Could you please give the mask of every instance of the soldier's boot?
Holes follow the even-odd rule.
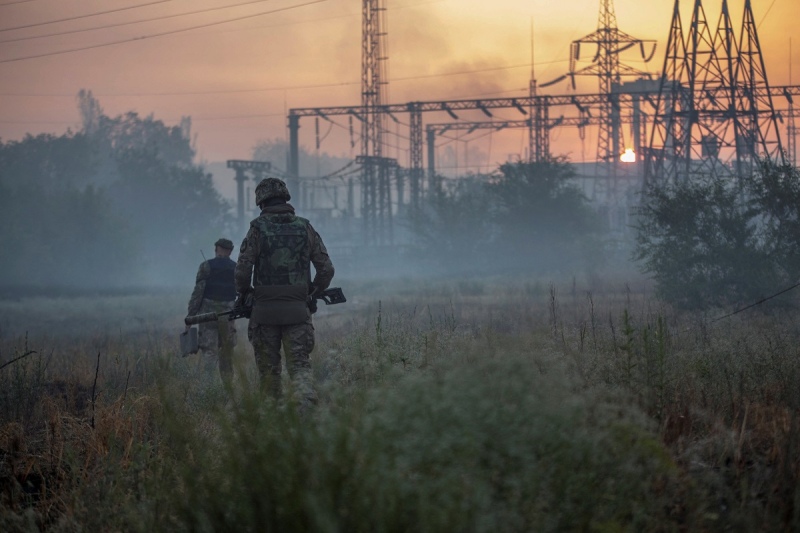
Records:
[[[278,403],[283,399],[282,381],[282,377],[280,373],[280,367],[279,366],[276,374],[272,368],[262,376],[262,391]]]
[[[313,385],[313,375],[310,367],[295,367],[290,374],[292,387],[291,392],[291,400],[296,405],[300,415],[304,416],[313,410],[319,401]]]

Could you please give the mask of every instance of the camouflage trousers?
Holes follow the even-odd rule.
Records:
[[[201,364],[210,375],[218,367],[221,376],[224,380],[232,375],[232,351],[237,342],[236,335],[235,323],[224,319],[219,321],[202,323],[199,325],[198,338],[198,345],[201,352]],[[228,311],[233,308],[234,302],[217,301],[208,299],[203,299],[198,314],[208,313],[212,312],[216,313]]]
[[[314,328],[310,317],[306,322],[292,325],[275,326],[249,323],[248,337],[254,349],[255,360],[261,379],[263,389],[276,400],[281,400],[283,395],[281,375],[282,371],[281,346],[285,356],[292,389],[292,399],[298,403],[302,411],[318,403],[314,387],[310,356],[315,344]]]

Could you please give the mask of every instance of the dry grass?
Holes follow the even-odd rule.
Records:
[[[652,299],[645,281],[606,281],[591,287],[580,281],[474,279],[445,281],[344,284],[349,303],[321,309],[315,320],[318,334],[314,365],[322,402],[312,425],[248,392],[257,389],[250,348],[240,324],[235,401],[218,385],[203,384],[194,359],[176,355],[183,297],[165,295],[93,305],[89,299],[59,308],[68,329],[24,336],[22,317],[47,316],[48,302],[2,303],[4,335],[0,343],[0,364],[36,351],[0,370],[0,527],[4,530],[61,529],[248,529],[261,520],[281,530],[453,530],[483,531],[498,530],[797,530],[800,526],[800,388],[800,333],[796,314],[764,307],[715,322],[706,316],[675,313]],[[127,317],[139,326],[121,328]]]

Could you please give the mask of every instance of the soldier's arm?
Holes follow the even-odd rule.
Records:
[[[327,289],[331,282],[334,275],[334,268],[322,239],[310,223],[308,226],[311,249],[311,260],[315,270],[315,275],[312,284],[319,290],[323,290]]]
[[[205,260],[198,269],[195,286],[190,298],[188,306],[188,316],[192,316],[198,314],[201,307],[207,279],[210,274],[210,266]]]
[[[240,294],[252,287],[252,279],[253,269],[258,252],[258,241],[259,233],[257,229],[251,226],[247,234],[240,247],[239,254],[234,274],[235,280],[236,294]]]

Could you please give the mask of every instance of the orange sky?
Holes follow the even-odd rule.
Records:
[[[80,127],[74,96],[82,88],[93,90],[107,114],[112,116],[132,110],[176,125],[182,116],[192,116],[200,160],[209,162],[249,158],[257,140],[286,136],[287,108],[360,104],[361,0],[266,0],[245,6],[143,23],[36,39],[16,40],[25,37],[69,31],[242,3],[246,0],[0,0],[0,30],[145,3],[152,5],[106,15],[0,32],[0,137],[5,141],[19,139],[26,133],[60,132]],[[533,20],[536,76],[541,83],[567,72],[569,43],[597,29],[599,0],[386,0],[388,11],[389,101],[396,104],[409,101],[524,95],[530,78],[531,28]],[[791,26],[800,18],[800,3],[796,0],[753,0],[753,6],[771,85],[789,84]],[[623,61],[650,72],[660,71],[673,0],[614,0],[619,29],[637,38],[658,40],[659,46],[654,60],[645,66],[634,53]],[[503,139],[476,141],[473,147],[488,153],[486,163],[521,150],[525,142],[520,131],[506,133]],[[336,154],[350,154],[346,120],[342,119],[321,148]],[[160,37],[155,34],[301,5],[310,5]],[[148,36],[144,39],[70,53],[13,61],[18,58]],[[793,83],[800,83],[800,37],[793,42]],[[705,0],[704,5],[709,22],[715,26],[722,0]],[[313,120],[302,122],[301,142],[313,145]],[[744,0],[729,1],[735,27],[740,23]],[[584,79],[578,92],[597,92],[597,80]],[[590,148],[573,146],[567,149],[576,161]],[[683,0],[684,26],[688,26],[692,1]],[[566,92],[566,83],[546,88],[551,95]],[[391,155],[405,163],[408,154],[399,146]],[[522,118],[513,112],[498,112],[498,118]],[[399,136],[405,135],[400,126],[391,126]],[[567,134],[554,132],[554,143]]]

